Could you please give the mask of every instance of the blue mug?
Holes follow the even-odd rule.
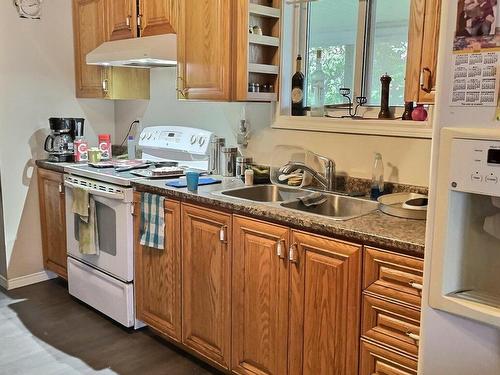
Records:
[[[199,179],[200,173],[198,172],[192,171],[188,171],[185,173],[186,177],[187,189],[191,192],[197,192],[198,190]]]

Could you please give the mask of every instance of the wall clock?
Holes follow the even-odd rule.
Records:
[[[21,18],[36,19],[40,19],[41,9],[42,5],[42,0],[13,0],[16,7]]]

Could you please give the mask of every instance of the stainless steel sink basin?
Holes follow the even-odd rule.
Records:
[[[309,191],[298,189],[291,189],[274,185],[253,185],[255,186],[246,187],[223,191],[220,193],[224,195],[259,202],[279,202],[290,201],[302,196],[304,196],[311,193]]]
[[[300,211],[329,217],[338,220],[346,220],[364,215],[376,210],[378,207],[378,203],[374,201],[338,195],[329,194],[325,194],[326,200],[324,203],[314,206],[308,207],[298,200],[283,203],[279,204],[283,207]]]

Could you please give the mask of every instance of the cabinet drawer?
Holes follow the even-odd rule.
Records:
[[[423,275],[423,260],[414,257],[392,253],[387,251],[366,247],[364,256],[365,268],[364,272],[363,289],[369,292],[377,294],[396,301],[406,303],[418,307],[421,305],[421,298]]]
[[[418,351],[420,324],[420,311],[415,309],[396,304],[377,298],[364,294],[363,299],[362,334],[365,337],[409,354],[414,356],[418,356]]]
[[[361,348],[360,375],[417,375],[417,361],[410,357],[388,350],[369,342],[362,340],[361,343]]]

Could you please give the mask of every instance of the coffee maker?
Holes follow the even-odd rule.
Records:
[[[49,154],[48,160],[54,162],[72,162],[74,159],[74,141],[76,137],[83,137],[83,132],[84,118],[49,118],[49,124],[51,132],[45,141],[44,148]]]

